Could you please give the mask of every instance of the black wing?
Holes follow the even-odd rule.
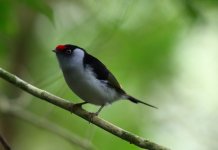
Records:
[[[87,53],[86,54],[84,60],[84,64],[86,64],[90,66],[96,74],[96,77],[97,79],[107,81],[106,83],[110,86],[111,86],[115,88],[119,91],[123,93],[125,93],[122,89],[120,85],[114,76],[107,68],[107,67],[96,58],[92,56]],[[84,66],[85,68],[88,66]]]

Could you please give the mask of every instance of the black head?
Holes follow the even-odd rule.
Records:
[[[74,50],[78,48],[83,50],[83,49],[77,46],[69,44],[64,44],[66,45],[59,45],[55,48],[56,49],[52,51],[56,53],[58,54],[69,55],[71,55],[72,54]]]

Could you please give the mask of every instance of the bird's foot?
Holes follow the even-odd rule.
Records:
[[[92,123],[95,116],[96,117],[97,117],[99,113],[98,112],[92,113],[94,112],[90,112],[89,115],[89,123]]]
[[[102,105],[97,112],[93,113],[89,113],[89,123],[93,122],[94,117],[97,117],[102,109],[103,109],[104,105]]]

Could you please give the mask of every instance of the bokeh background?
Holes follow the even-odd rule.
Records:
[[[214,150],[218,149],[217,141],[218,137],[218,78],[218,0],[118,0],[105,0],[101,1],[93,0],[64,0],[60,1],[54,0],[0,0],[0,67],[4,68],[36,86],[73,102],[81,102],[81,100],[72,93],[63,80],[55,55],[51,51],[56,45],[69,43],[81,46],[105,63],[114,74],[127,92],[142,100],[159,107],[158,111],[142,105],[136,105],[127,101],[119,101],[101,111],[100,117],[124,129],[150,140],[175,150]],[[40,124],[47,124],[42,119],[49,121],[54,125],[59,127],[72,136],[76,136],[92,145],[95,150],[109,150],[113,149],[124,150],[135,150],[140,149],[118,138],[72,114],[45,102],[39,100],[0,79],[0,132],[8,142],[14,150],[60,150],[85,149],[55,134],[44,127],[40,127]],[[96,111],[98,107],[91,105],[86,105],[85,110]]]

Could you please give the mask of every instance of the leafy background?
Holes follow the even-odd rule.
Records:
[[[149,1],[145,0],[109,0],[98,1],[94,0],[85,1],[71,0],[56,1],[52,0],[0,0],[0,66],[38,87],[46,90],[66,99],[76,102],[80,102],[79,98],[74,95],[65,84],[56,60],[55,56],[51,51],[58,44],[71,43],[83,47],[90,53],[104,62],[115,75],[126,91],[140,99],[158,106],[160,110],[154,110],[141,105],[136,105],[123,100],[106,107],[99,116],[122,128],[170,148],[180,150],[194,150],[217,149],[218,130],[216,126],[218,119],[217,111],[218,101],[218,82],[217,78],[218,72],[217,61],[218,51],[218,10],[218,0],[166,0],[162,1],[158,0]],[[6,99],[13,105],[18,105],[22,108],[49,120],[66,129],[71,133],[77,135],[93,144],[95,148],[103,150],[118,149],[135,150],[139,148],[124,141],[67,112],[49,104],[42,102],[1,80],[0,85],[0,96],[1,102]],[[80,148],[45,130],[41,129],[8,114],[3,111],[4,105],[0,104],[0,131],[15,150],[81,149]],[[97,106],[88,105],[84,108],[92,112],[97,110]]]

